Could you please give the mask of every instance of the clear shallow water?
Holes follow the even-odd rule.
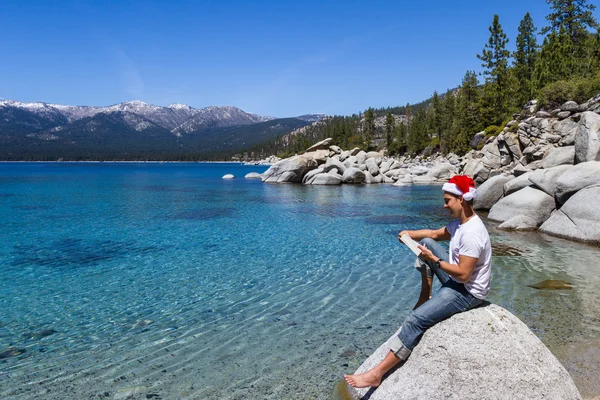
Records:
[[[420,281],[409,252],[395,239],[399,230],[443,225],[448,221],[438,187],[393,187],[388,185],[320,187],[293,185],[268,185],[242,177],[247,173],[266,169],[232,164],[13,163],[0,165],[0,206],[3,240],[0,245],[0,352],[9,349],[26,352],[0,359],[0,397],[29,398],[118,398],[134,392],[141,398],[154,394],[164,398],[232,399],[237,398],[327,398],[341,374],[354,370],[379,344],[393,333],[416,300]],[[576,379],[583,370],[565,349],[594,342],[600,328],[597,265],[599,249],[533,233],[509,234],[498,231],[489,223],[494,242],[519,248],[518,255],[495,256],[493,288],[490,299],[516,313],[558,355]],[[525,286],[546,279],[565,279],[576,286],[570,291],[538,291]],[[220,178],[230,172],[237,178],[229,182]]]

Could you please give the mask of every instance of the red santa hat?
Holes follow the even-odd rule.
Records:
[[[442,190],[446,192],[454,194],[458,196],[462,196],[464,200],[468,201],[472,200],[476,197],[476,193],[475,184],[472,178],[466,175],[456,175],[443,185]]]

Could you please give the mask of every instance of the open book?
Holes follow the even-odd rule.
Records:
[[[417,242],[411,238],[408,234],[405,234],[400,237],[400,239],[405,245],[409,247],[409,248],[414,254],[418,256],[421,254],[421,250],[416,246],[418,246],[418,242]]]

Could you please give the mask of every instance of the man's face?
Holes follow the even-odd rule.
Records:
[[[444,193],[444,208],[450,209],[449,210],[452,217],[453,218],[459,218],[461,214],[462,206],[460,199],[460,198],[448,193]]]

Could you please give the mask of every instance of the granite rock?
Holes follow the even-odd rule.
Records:
[[[555,207],[555,202],[553,197],[542,191],[531,187],[526,187],[503,198],[491,208],[488,217],[489,219],[502,222],[507,221],[513,217],[520,215],[528,216],[536,221],[536,226],[538,226],[548,219]]]
[[[578,164],[569,169],[562,174],[560,176],[556,182],[556,188],[555,195],[558,203],[563,204],[574,193],[586,187],[596,185],[600,185],[600,162],[596,161],[591,161],[579,164]]]
[[[511,194],[528,186],[531,186],[532,184],[529,178],[533,171],[529,171],[514,178],[505,183],[503,187],[504,195],[506,196]]]
[[[302,155],[298,155],[280,161],[274,164],[266,171],[262,174],[262,181],[270,183],[297,182],[301,182],[304,175],[311,170],[317,168],[317,161],[310,157]]]
[[[571,165],[574,163],[575,155],[575,146],[566,146],[564,147],[559,147],[549,152],[549,154],[543,159],[542,164],[542,168],[551,168],[560,165],[564,165],[568,164]]]
[[[540,231],[553,235],[570,239],[587,242],[595,244],[600,244],[600,215],[598,212],[597,202],[600,197],[600,186],[592,186],[583,189],[572,195],[559,210],[554,211],[548,220],[540,227]]]
[[[474,201],[473,205],[476,210],[489,210],[504,194],[503,188],[504,184],[513,179],[515,176],[501,174],[503,175],[498,175],[491,178],[486,181],[477,188],[477,195]]]
[[[377,389],[349,389],[350,398],[375,400],[430,399],[448,398],[469,400],[492,399],[581,399],[579,392],[566,370],[549,350],[529,329],[522,321],[502,307],[492,304],[455,315],[435,325],[427,331],[406,362],[386,377]],[[371,355],[355,372],[361,373],[375,366],[389,353],[390,343],[389,339]]]
[[[546,169],[539,169],[535,171],[528,175],[530,182],[534,184],[536,188],[538,188],[543,191],[549,195],[554,197],[556,190],[556,183],[560,176],[565,172],[574,167],[571,165],[561,165]]]
[[[600,115],[594,112],[587,111],[582,113],[579,123],[579,128],[575,138],[575,163],[580,163],[588,161],[600,161]]]

